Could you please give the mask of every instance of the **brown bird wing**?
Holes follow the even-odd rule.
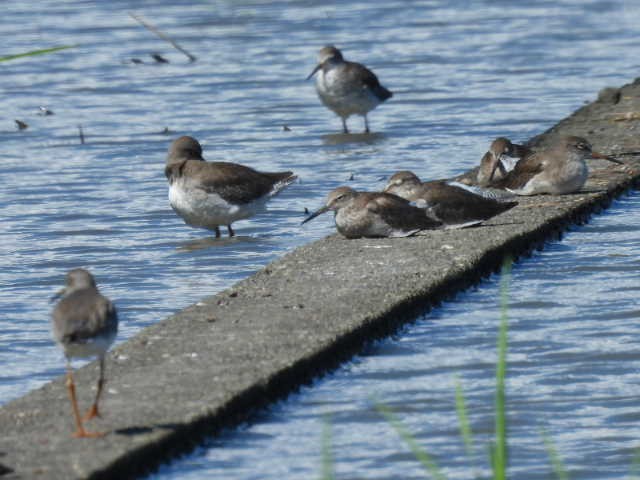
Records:
[[[534,152],[530,155],[523,158],[517,162],[513,170],[510,171],[506,176],[491,185],[498,188],[518,189],[521,188],[532,178],[544,170],[544,166],[543,157]]]
[[[370,70],[362,64],[354,62],[345,62],[346,66],[345,71],[350,82],[359,82],[370,89],[381,101],[383,101],[389,98],[394,94],[381,85],[376,75]]]
[[[409,201],[395,195],[387,193],[378,193],[369,200],[367,204],[367,209],[377,214],[389,225],[393,228],[405,231],[419,229],[432,229],[441,225],[441,222],[430,218],[425,210],[411,205]]]
[[[427,201],[428,205],[435,216],[446,224],[456,224],[479,220],[486,220],[515,206],[518,202],[500,202],[471,192],[463,188],[448,184],[442,181],[425,182],[421,198]]]
[[[251,168],[238,164],[223,162],[207,162],[189,161],[183,169],[183,174],[197,173],[197,183],[196,187],[210,193],[215,193],[228,202],[239,204],[249,203],[271,192],[275,184],[285,181],[293,176],[293,172],[277,172],[271,173],[259,172]]]

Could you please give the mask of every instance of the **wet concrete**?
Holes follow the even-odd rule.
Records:
[[[225,427],[236,425],[257,409],[290,392],[355,354],[365,342],[388,334],[429,307],[480,280],[485,275],[498,269],[506,255],[517,257],[543,245],[546,240],[558,238],[569,224],[583,222],[593,213],[607,207],[612,198],[640,182],[640,155],[624,157],[627,168],[594,160],[586,190],[575,195],[522,198],[519,206],[477,228],[431,232],[425,236],[402,239],[348,240],[334,235],[297,249],[229,289],[209,297],[143,331],[111,352],[107,364],[107,389],[102,406],[104,418],[93,421],[90,428],[109,432],[100,439],[75,439],[70,436],[74,426],[62,377],[0,408],[0,477],[4,478],[130,478],[149,471],[178,454],[189,451],[203,439]],[[579,110],[531,142],[540,145],[556,134],[575,134],[587,137],[600,152],[640,151],[640,83],[603,91],[597,101]],[[94,362],[76,373],[81,405],[89,406],[98,369]]]

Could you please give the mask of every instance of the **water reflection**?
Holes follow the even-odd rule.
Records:
[[[165,467],[149,478],[160,480],[177,476],[187,480],[222,477],[236,479],[316,478],[321,471],[322,420],[331,417],[336,478],[355,479],[426,478],[420,464],[388,422],[379,413],[375,403],[390,406],[417,443],[433,457],[447,478],[490,478],[486,452],[493,432],[496,344],[499,316],[499,278],[495,276],[432,311],[390,339],[370,345],[362,354],[336,372],[257,416],[250,424],[211,440],[194,454]],[[636,338],[640,331],[640,312],[637,307],[640,227],[627,224],[629,213],[640,207],[640,192],[634,192],[587,225],[574,228],[561,243],[547,244],[545,250],[515,264],[509,290],[509,342],[507,384],[507,407],[509,426],[510,478],[551,478],[552,467],[540,433],[543,429],[556,447],[572,479],[627,478],[640,437],[637,402],[640,391],[640,378],[636,366],[640,356]],[[467,456],[459,431],[455,400],[456,382],[462,384],[475,446],[475,455]]]
[[[386,138],[385,134],[381,132],[372,132],[370,133],[347,133],[349,134],[342,133],[322,135],[322,140],[325,145],[340,145],[354,143],[361,143],[371,145],[380,142]]]
[[[248,236],[237,235],[232,237],[225,236],[218,238],[214,236],[209,236],[204,238],[186,241],[177,246],[176,250],[180,252],[189,252],[216,247],[224,247],[241,243],[257,243],[261,242],[261,239]]]

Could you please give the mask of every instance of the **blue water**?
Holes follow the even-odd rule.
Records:
[[[94,272],[104,294],[115,300],[121,316],[120,342],[170,313],[235,283],[286,251],[334,230],[329,216],[299,227],[305,208],[315,209],[328,190],[345,183],[357,188],[376,189],[395,168],[411,169],[426,179],[453,175],[477,163],[492,138],[502,134],[521,141],[541,132],[595,96],[600,87],[630,82],[638,73],[637,40],[640,4],[628,1],[541,1],[529,6],[511,2],[274,2],[174,2],[162,0],[140,2],[4,1],[0,27],[4,55],[59,45],[78,45],[70,50],[0,64],[2,163],[0,167],[1,256],[0,287],[0,405],[62,373],[63,359],[50,338],[48,298],[61,286],[67,269],[83,266]],[[464,454],[456,436],[452,399],[454,372],[461,371],[478,430],[490,431],[490,396],[496,315],[479,316],[477,299],[463,295],[393,341],[382,343],[345,370],[385,365],[384,349],[403,351],[389,361],[395,366],[335,385],[332,376],[312,389],[324,395],[312,414],[295,410],[307,401],[308,391],[273,409],[247,431],[225,439],[225,446],[176,464],[164,476],[210,478],[219,461],[210,455],[227,457],[224,478],[267,478],[252,454],[272,461],[266,470],[290,478],[319,477],[320,421],[315,412],[330,410],[346,384],[390,402],[422,440],[455,467],[446,473],[468,479]],[[601,298],[574,283],[601,273],[600,284],[619,293],[620,267],[634,266],[638,243],[630,239],[618,268],[605,267],[596,260],[608,258],[613,247],[594,243],[593,260],[578,254],[566,270],[553,268],[539,256],[514,267],[514,282],[523,279],[516,292],[531,299],[511,309],[539,318],[552,317],[519,339],[515,322],[511,347],[529,341],[529,357],[551,350],[551,358],[516,383],[520,357],[512,350],[513,401],[526,385],[521,407],[528,415],[539,400],[579,392],[543,422],[568,460],[585,457],[596,467],[572,473],[572,478],[601,478],[610,458],[612,477],[623,477],[635,436],[632,409],[634,349],[624,332],[638,315],[630,285],[629,300],[621,299]],[[202,140],[206,158],[239,162],[265,170],[292,169],[302,179],[273,201],[269,212],[236,225],[238,240],[211,242],[207,233],[189,228],[169,209],[163,167],[168,143],[184,133]],[[369,116],[374,135],[370,142],[343,142],[331,135],[340,131],[340,120],[319,104],[311,82],[303,81],[314,66],[317,50],[329,42],[341,47],[347,58],[367,63],[396,95]],[[393,433],[371,413],[368,396],[335,409],[334,438],[338,478],[413,478],[419,470]],[[194,63],[130,19],[129,10],[143,15],[199,58]],[[529,456],[526,478],[537,476],[531,462],[548,472],[536,427],[514,433],[516,442],[536,446]],[[622,200],[615,211],[627,226],[640,224],[635,197]],[[579,361],[612,338],[625,342],[611,347],[616,355],[595,355],[595,367]],[[555,292],[559,285],[569,284],[565,302],[541,303],[540,292]],[[425,359],[413,349],[423,327],[433,341]],[[273,435],[259,432],[271,425],[284,432],[289,441],[270,451]],[[437,419],[412,418],[405,410],[423,411],[439,407]],[[558,330],[570,336],[558,351],[547,342]],[[626,228],[604,224],[599,235],[622,236]],[[413,374],[423,368],[437,373],[426,386]],[[604,382],[614,395],[594,394],[596,405],[587,402]],[[155,64],[149,54],[160,53],[171,63]],[[28,130],[16,131],[15,118],[30,124]],[[480,353],[472,333],[482,327]],[[584,411],[587,421],[573,423],[572,415]],[[55,115],[38,116],[39,106],[47,106]],[[570,251],[568,239],[550,247]],[[353,118],[349,125],[357,132],[362,120]],[[86,143],[79,143],[78,125],[82,125]],[[496,287],[486,299],[494,309]],[[284,430],[282,418],[290,419],[293,430]],[[610,426],[619,415],[625,429]],[[593,319],[577,314],[583,304]],[[566,332],[567,317],[578,323]],[[575,241],[584,242],[586,232],[578,233]],[[465,375],[483,369],[476,379]],[[446,347],[454,338],[462,343]]]
[[[393,338],[374,344],[349,364],[258,416],[252,423],[213,440],[194,454],[162,468],[152,479],[244,479],[321,478],[323,424],[330,421],[335,473],[337,479],[431,479],[389,423],[376,411],[375,402],[389,406],[422,448],[432,456],[448,479],[489,478],[488,449],[493,432],[496,348],[500,311],[499,279],[497,275],[420,318]],[[585,226],[573,228],[561,243],[548,243],[543,251],[515,264],[509,285],[509,341],[506,391],[510,449],[510,478],[554,478],[542,432],[552,440],[572,479],[628,478],[635,449],[640,447],[640,368],[640,310],[638,306],[640,225],[629,225],[629,212],[640,209],[639,191],[616,201],[611,209]],[[456,380],[463,386],[475,443],[474,455],[467,456],[459,430],[455,402]]]

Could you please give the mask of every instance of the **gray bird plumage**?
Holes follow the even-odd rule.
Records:
[[[325,205],[313,213],[302,222],[306,223],[326,211],[334,211],[336,227],[339,233],[348,238],[404,237],[413,235],[423,230],[435,229],[441,226],[441,222],[428,216],[425,210],[411,205],[409,201],[392,194],[379,192],[358,192],[348,187],[339,187],[328,194]]]
[[[115,307],[111,301],[99,293],[94,278],[86,269],[74,269],[67,274],[65,287],[56,294],[53,299],[62,297],[52,312],[52,327],[54,339],[63,349],[67,362],[67,385],[77,428],[74,437],[100,437],[103,433],[89,432],[84,429],[83,422],[100,415],[98,405],[104,385],[105,354],[117,335],[118,317]],[[75,357],[88,357],[98,356],[100,370],[95,400],[83,420],[80,416],[70,360]]]
[[[470,191],[462,186],[453,185],[444,180],[439,180],[423,182],[414,174],[408,171],[403,171],[393,174],[384,190],[390,192],[425,208],[432,216],[448,226],[467,226],[479,223],[512,208],[517,205],[517,202],[500,201]]]
[[[340,50],[333,46],[326,46],[321,49],[318,55],[318,63],[307,79],[311,79],[317,72],[316,89],[319,97],[323,104],[341,118],[344,134],[349,133],[346,122],[350,115],[363,115],[365,124],[365,133],[369,132],[367,114],[381,103],[392,97],[393,93],[381,85],[376,75],[361,63],[345,61]]]
[[[504,189],[519,195],[554,194],[558,195],[572,193],[579,191],[585,183],[588,177],[588,167],[585,160],[591,158],[598,158],[607,160],[614,163],[624,163],[612,157],[593,151],[590,143],[585,138],[574,136],[565,136],[557,139],[551,148],[532,152],[519,160],[513,169],[500,179],[491,183],[491,187]]]
[[[118,319],[115,307],[110,300],[100,294],[95,283],[93,276],[87,271],[83,269],[74,269],[67,274],[67,283],[63,291],[58,293],[63,296],[52,312],[54,338],[71,357],[97,355],[101,349],[99,345],[93,348],[89,345],[95,343],[100,343],[101,339],[109,340],[117,334]],[[84,349],[89,350],[87,355],[80,353]],[[90,352],[96,349],[96,353]]]

